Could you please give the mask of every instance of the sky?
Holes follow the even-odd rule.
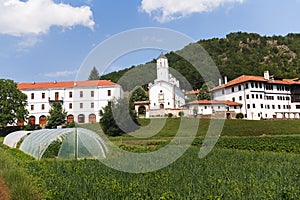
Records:
[[[0,78],[11,79],[16,82],[69,81],[76,79],[77,73],[90,52],[100,44],[125,31],[150,27],[155,27],[173,30],[186,35],[196,41],[203,39],[218,38],[226,37],[228,33],[240,31],[257,33],[263,35],[285,35],[289,33],[300,33],[300,0],[184,0],[60,0],[0,0]],[[107,72],[145,63],[158,57],[161,49],[147,50],[119,56],[121,57],[110,65]]]

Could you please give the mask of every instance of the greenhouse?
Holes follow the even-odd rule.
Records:
[[[45,129],[34,131],[27,137],[25,138],[20,147],[20,150],[30,155],[39,160],[40,160],[47,149],[53,142],[58,141],[62,144],[61,145],[57,157],[59,159],[81,159],[85,158],[96,159],[102,159],[107,157],[108,150],[104,141],[98,134],[94,132],[87,129],[79,128],[68,128],[66,129]]]
[[[3,144],[4,144],[12,148],[17,148],[17,145],[20,141],[25,140],[23,139],[33,131],[16,131],[14,132],[13,132],[7,135],[4,139]]]

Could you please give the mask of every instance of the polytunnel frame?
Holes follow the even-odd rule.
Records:
[[[104,158],[108,152],[108,150],[103,139],[96,133],[90,130],[82,128],[68,128],[64,129],[44,129],[36,131],[33,131],[22,143],[20,147],[20,150],[32,156],[38,160],[40,160],[45,152],[49,146],[53,141],[61,140],[66,137],[70,134],[74,132],[75,134],[75,139],[74,143],[75,145],[74,154],[74,158],[77,159],[78,151],[78,131],[79,129],[82,133],[87,134],[92,138],[93,136],[90,134],[94,134],[95,139],[96,143],[100,146],[101,149],[104,154],[103,153]],[[62,144],[60,148],[58,156],[59,154],[60,156]]]

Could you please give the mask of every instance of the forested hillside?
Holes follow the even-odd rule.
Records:
[[[263,71],[269,70],[271,75],[275,75],[276,77],[289,78],[300,77],[300,34],[289,34],[286,36],[263,36],[253,33],[246,33],[238,32],[229,34],[224,38],[215,38],[207,40],[201,40],[196,43],[190,45],[179,51],[182,52],[186,51],[189,54],[196,53],[189,50],[194,45],[201,45],[209,54],[217,66],[222,76],[227,76],[229,80],[231,80],[241,75],[263,75]],[[186,61],[174,52],[171,52],[166,55],[168,57],[170,66],[182,74],[190,83],[194,89],[199,89],[203,83],[203,80],[200,74]],[[133,66],[130,68],[104,75],[100,79],[108,79],[116,82],[130,69],[136,68]],[[148,63],[154,63],[155,60]],[[195,57],[196,55],[190,55]]]

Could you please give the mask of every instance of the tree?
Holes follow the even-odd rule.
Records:
[[[47,118],[47,123],[46,128],[57,128],[57,126],[63,125],[66,121],[67,112],[65,110],[64,111],[60,102],[54,102],[50,110],[49,109],[49,114],[50,114]]]
[[[208,84],[204,83],[201,88],[197,97],[198,100],[211,100],[211,95],[209,91],[209,87]]]
[[[130,98],[130,102],[134,102],[133,103],[137,101],[145,101],[149,100],[149,98],[146,93],[145,90],[141,87],[137,87],[131,94]]]
[[[101,115],[100,124],[105,134],[112,136],[119,136],[125,133],[133,132],[139,128],[139,124],[137,120],[137,116],[135,112],[131,109],[130,108],[130,103],[128,99],[126,98],[122,98],[124,99],[119,99],[115,101],[111,102],[101,110],[99,112],[100,117]]]
[[[16,120],[22,121],[26,121],[25,120],[28,114],[28,111],[26,110],[27,100],[27,96],[19,90],[18,91],[17,85],[14,81],[6,79],[0,79],[0,126],[7,126],[7,124],[12,124],[16,122]]]
[[[93,67],[93,68],[90,73],[88,80],[99,80],[100,78],[98,70],[97,71],[96,67]]]

